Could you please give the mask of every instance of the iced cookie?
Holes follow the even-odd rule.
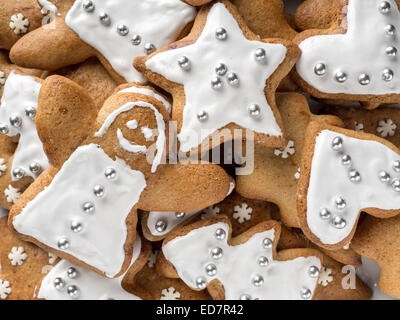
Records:
[[[96,117],[97,111],[94,105],[89,108],[83,102],[91,98],[82,90],[76,90],[77,85],[68,79],[58,76],[46,78],[40,93],[36,123],[50,166],[25,192],[10,212],[9,225],[22,239],[33,242],[39,246],[81,267],[89,268],[109,278],[119,277],[126,271],[132,258],[132,248],[136,235],[137,209],[152,211],[191,211],[200,209],[222,200],[229,190],[230,178],[219,166],[211,164],[165,164],[169,136],[168,127],[169,113],[159,100],[149,95],[129,92],[117,92],[108,99]]]
[[[2,191],[0,197],[0,205],[5,208],[10,208],[12,204],[16,202],[21,192],[49,166],[48,160],[37,132],[35,121],[38,105],[39,94],[42,84],[42,80],[32,76],[24,75],[11,71],[5,83],[0,105],[0,127],[1,139],[4,140],[0,148],[0,188]]]
[[[333,16],[334,21],[329,29],[321,30],[317,29],[307,30],[299,34],[293,41],[298,44],[302,52],[293,72],[294,79],[303,90],[318,98],[329,99],[336,99],[340,101],[358,101],[368,109],[373,109],[382,104],[400,102],[400,84],[398,77],[400,70],[397,61],[397,51],[400,44],[396,34],[400,27],[400,14],[398,4],[395,0],[384,1],[380,0],[335,0],[339,4],[336,12]],[[314,10],[315,15],[320,15],[320,11]],[[372,59],[375,63],[371,64]]]
[[[187,37],[155,52],[149,56],[137,58],[134,64],[149,80],[172,94],[174,98],[172,119],[177,121],[179,146],[179,151],[184,152],[195,150],[201,145],[205,149],[213,148],[222,142],[234,139],[235,130],[243,133],[241,139],[253,140],[261,144],[277,147],[281,147],[285,144],[283,125],[275,103],[275,90],[282,78],[287,74],[299,55],[298,47],[286,39],[259,39],[246,25],[234,6],[226,1],[219,1],[201,8],[191,32]]]
[[[398,197],[400,190],[400,181],[398,175],[400,171],[400,151],[393,145],[386,140],[370,134],[350,130],[311,121],[307,129],[302,159],[300,180],[298,186],[298,211],[301,227],[306,236],[318,245],[328,249],[338,249],[349,244],[356,230],[359,215],[363,211],[380,218],[387,218],[396,215],[400,212],[400,203]]]
[[[276,247],[279,239],[280,231],[280,224],[273,220],[263,222],[236,237],[231,238],[231,224],[226,217],[201,221],[176,230],[169,235],[163,242],[162,251],[163,256],[157,261],[157,268],[162,274],[172,278],[180,277],[187,285],[196,290],[202,290],[207,289],[213,299],[235,300],[240,299],[246,300],[255,299],[263,300],[270,299],[309,299],[313,298],[318,279],[319,271],[322,265],[322,256],[318,251],[311,249],[293,249],[276,252]]]
[[[144,82],[144,77],[132,67],[132,62],[135,57],[145,55],[176,40],[184,29],[194,18],[196,14],[196,9],[180,0],[88,0],[64,0],[65,5],[69,4],[69,8],[65,13],[55,17],[53,22],[30,33],[18,41],[13,47],[10,54],[12,60],[19,65],[34,67],[47,70],[56,70],[62,67],[82,62],[88,58],[94,56],[98,58],[118,83],[131,82]]]

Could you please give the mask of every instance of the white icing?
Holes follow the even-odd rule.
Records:
[[[149,89],[150,88],[137,87],[133,85],[133,86],[124,89],[119,91],[118,93],[137,93],[150,96],[156,99],[162,103],[168,112],[169,113],[171,113],[172,109],[172,107],[170,103],[162,96],[158,94],[155,90]]]
[[[182,152],[186,152],[195,147],[214,132],[230,123],[234,123],[257,132],[274,136],[282,136],[282,132],[266,99],[264,91],[266,81],[284,60],[287,52],[286,47],[281,44],[272,44],[259,41],[250,41],[245,37],[236,20],[222,3],[215,3],[208,15],[206,24],[200,36],[194,44],[157,54],[147,61],[146,65],[148,69],[163,76],[169,80],[184,85],[186,104],[184,108],[182,127],[178,136],[181,143],[180,148]],[[211,81],[216,75],[215,68],[218,63],[224,63],[228,69],[227,73],[234,72],[239,77],[240,83],[238,87],[228,85],[227,76],[220,76],[224,86],[218,90],[212,89]],[[249,116],[248,107],[253,104],[258,104],[261,110],[261,119],[254,119]],[[256,61],[254,54],[257,48],[263,48],[266,52],[266,63],[261,63]],[[189,71],[182,70],[178,63],[179,58],[186,56],[191,61],[191,67]],[[215,33],[219,27],[225,28],[228,34],[227,40],[217,40]],[[201,123],[196,116],[202,111],[208,112],[209,119]]]
[[[201,211],[196,211],[187,213],[181,218],[176,217],[175,212],[165,212],[153,211],[149,213],[147,221],[147,226],[150,232],[154,236],[163,236],[169,233],[176,228],[176,227],[195,215]],[[155,227],[156,223],[161,220],[166,222],[167,226],[165,230],[161,232],[158,232]]]
[[[38,97],[41,87],[41,83],[37,82],[33,77],[21,75],[11,72],[5,84],[0,107],[0,123],[7,124],[9,132],[6,134],[11,137],[19,135],[19,142],[13,158],[12,166],[12,170],[19,168],[23,169],[26,175],[35,179],[38,175],[30,171],[29,166],[31,162],[38,162],[41,166],[42,170],[46,169],[49,165],[47,158],[44,152],[43,147],[36,130],[35,120],[26,115],[25,108],[34,107],[37,111],[38,103]],[[11,115],[18,115],[22,120],[22,124],[20,128],[14,127],[10,124],[9,119]],[[12,177],[13,181],[17,180],[13,175]]]
[[[378,285],[379,278],[380,274],[380,268],[375,262],[368,258],[362,257],[362,266],[359,268],[357,268],[357,274],[361,279],[363,281],[370,287],[372,291],[372,295],[371,300],[394,300],[394,298],[389,296],[382,292]]]
[[[137,129],[138,125],[138,124],[137,120],[130,120],[132,121],[128,121],[126,124],[126,125],[128,128],[134,130],[132,129]]]
[[[70,247],[64,251],[68,254],[103,272],[109,277],[113,277],[121,270],[125,257],[124,246],[127,235],[126,219],[131,210],[138,201],[142,192],[146,186],[145,177],[141,172],[132,169],[119,159],[114,161],[100,148],[94,144],[90,144],[78,148],[65,163],[49,185],[32,200],[26,206],[19,215],[15,216],[13,220],[13,226],[20,233],[34,238],[38,241],[50,247],[58,250],[57,244],[59,237],[67,237],[70,242]],[[101,199],[95,196],[93,191],[94,185],[102,185],[105,190],[105,194]],[[76,233],[70,229],[72,220],[83,223],[83,231]],[[105,170],[111,167],[116,170],[118,176],[114,179],[110,180],[105,177]],[[94,213],[85,213],[82,208],[83,204],[89,201],[95,205]]]
[[[147,151],[147,147],[142,145],[137,145],[133,144],[128,140],[125,138],[121,130],[118,127],[117,132],[117,136],[121,147],[125,150],[129,152],[136,153],[144,153]]]
[[[82,40],[96,49],[106,58],[116,72],[122,76],[128,82],[144,82],[144,77],[131,65],[136,57],[145,55],[144,45],[151,42],[156,48],[160,48],[176,40],[185,26],[194,19],[196,12],[195,8],[179,0],[94,0],[95,10],[89,13],[83,9],[83,0],[76,0],[66,17],[66,23]],[[108,27],[100,23],[98,16],[104,12],[111,18],[111,23]],[[129,34],[125,36],[118,35],[117,25],[126,25],[129,29]],[[140,35],[142,39],[141,44],[136,46],[132,44],[131,39],[134,34]]]
[[[235,246],[228,245],[226,240],[217,240],[214,235],[216,229],[221,228],[228,234],[228,224],[220,222],[212,225],[193,230],[184,236],[178,237],[166,243],[162,248],[163,253],[168,261],[173,264],[179,276],[188,286],[196,288],[196,279],[200,276],[204,277],[207,282],[217,278],[223,285],[225,290],[225,296],[227,300],[237,299],[243,294],[248,294],[253,299],[267,300],[294,299],[301,299],[300,291],[304,288],[308,288],[313,292],[316,286],[318,277],[314,278],[310,277],[308,271],[311,266],[322,267],[319,258],[312,256],[306,258],[302,257],[286,261],[274,261],[272,255],[272,249],[264,249],[262,244],[264,238],[274,239],[275,233],[274,229],[269,230],[255,234],[245,243]],[[210,250],[215,247],[223,249],[223,257],[217,261],[210,256]],[[214,263],[217,267],[217,276],[208,276],[204,269],[208,263]],[[265,282],[259,287],[252,285],[252,277],[257,274],[263,276]],[[269,264],[263,267],[258,264],[258,259],[261,255],[268,258]]]
[[[333,94],[339,93],[350,94],[369,94],[378,95],[400,93],[400,66],[398,57],[390,57],[386,55],[385,50],[388,46],[393,46],[400,50],[399,36],[387,36],[385,32],[385,26],[392,24],[396,29],[396,33],[400,32],[400,15],[396,1],[392,0],[387,0],[391,6],[391,13],[383,14],[378,10],[381,0],[349,0],[347,17],[348,27],[346,34],[320,35],[307,38],[299,44],[302,54],[296,65],[296,69],[301,78],[311,86],[322,92]],[[381,79],[381,74],[386,67],[394,71],[394,80],[387,82]],[[314,68],[317,63],[324,63],[327,68],[325,75],[319,76],[314,73]],[[341,84],[335,80],[335,73],[343,70],[348,76],[348,80]],[[367,73],[370,77],[371,81],[369,85],[361,85],[357,78],[363,73]]]
[[[307,224],[313,234],[319,238],[323,244],[335,244],[345,239],[350,233],[354,226],[359,213],[364,208],[377,208],[385,210],[400,209],[400,200],[399,193],[393,190],[390,183],[381,182],[378,175],[380,171],[385,171],[390,174],[392,178],[400,178],[400,173],[396,173],[392,168],[393,162],[400,159],[400,155],[385,145],[376,141],[356,139],[328,130],[323,130],[317,135],[311,166],[310,178],[307,196]],[[322,208],[327,208],[333,216],[337,215],[344,218],[348,224],[342,229],[336,229],[329,218],[325,220],[320,217],[319,213]],[[332,140],[336,137],[341,137],[343,141],[343,153],[335,151],[331,148]],[[348,172],[351,167],[361,174],[361,182],[351,182],[348,176]],[[346,207],[343,211],[336,208],[335,199],[340,196],[346,201]],[[352,166],[346,166],[342,164],[341,158],[344,153],[351,157]]]
[[[38,293],[38,299],[55,300],[64,300],[68,299],[73,300],[77,300],[70,297],[67,293],[67,287],[70,285],[76,285],[80,291],[79,300],[140,300],[140,298],[135,295],[124,290],[121,285],[126,273],[117,278],[109,279],[101,276],[93,271],[79,267],[65,260],[61,260],[43,279]],[[131,267],[139,256],[141,249],[141,240],[138,235],[134,246]],[[63,289],[57,290],[54,285],[54,280],[58,277],[62,278],[65,282],[65,285]],[[71,267],[75,268],[77,272],[76,278],[72,279],[67,276],[67,270]]]
[[[156,146],[157,154],[156,154],[152,164],[151,172],[155,172],[158,166],[161,162],[163,152],[165,145],[166,138],[165,137],[165,125],[163,117],[156,108],[152,105],[148,103],[144,102],[130,102],[113,111],[107,118],[104,122],[102,126],[95,134],[96,137],[102,137],[115,120],[121,113],[129,111],[135,107],[139,107],[150,108],[154,113],[157,124],[158,133],[158,137],[156,141]],[[122,148],[130,152],[146,152],[147,148],[144,146],[135,145],[125,139],[120,128],[117,131],[117,137],[119,141]]]

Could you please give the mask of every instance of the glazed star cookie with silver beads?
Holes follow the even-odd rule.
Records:
[[[278,222],[270,220],[259,224],[236,237],[231,238],[231,226],[228,219],[223,217],[198,222],[186,227],[178,229],[172,233],[164,240],[162,248],[162,259],[158,260],[160,273],[172,278],[180,277],[192,289],[202,290],[206,288],[213,299],[240,300],[271,300],[282,299],[291,300],[312,299],[322,264],[322,256],[318,251],[311,249],[292,249],[287,251],[275,252],[280,233],[280,226]],[[168,268],[168,264],[172,264],[174,268]]]
[[[178,39],[185,28],[196,16],[196,8],[180,0],[77,0],[69,2],[71,7],[66,14],[55,18],[54,28],[42,27],[33,34],[29,34],[18,42],[11,50],[11,59],[19,64],[35,66],[39,64],[46,70],[53,70],[83,61],[91,56],[97,56],[114,78],[120,83],[131,82],[144,82],[143,76],[132,66],[132,62],[135,57],[145,55]],[[44,61],[42,54],[49,55],[44,52],[49,49],[45,44],[52,44],[60,43],[59,51],[52,53],[48,60]],[[72,55],[64,50],[65,46],[75,47],[75,51]]]
[[[249,30],[233,5],[226,1],[218,1],[202,8],[196,18],[194,27],[189,35],[180,41],[159,50],[147,57],[136,58],[134,65],[150,80],[174,95],[173,114],[172,118],[178,122],[179,151],[184,152],[195,150],[205,142],[209,148],[218,145],[218,141],[209,143],[209,139],[223,129],[233,130],[235,128],[247,129],[259,143],[276,147],[284,147],[284,130],[280,116],[275,104],[274,93],[280,81],[289,71],[299,54],[298,48],[288,40],[276,40],[260,39]]]
[[[360,101],[366,108],[373,109],[384,103],[400,103],[400,84],[398,76],[400,72],[398,61],[398,49],[400,45],[397,34],[400,29],[400,22],[399,2],[395,0],[351,0],[343,1],[335,0],[333,9],[336,13],[331,15],[335,19],[329,29],[321,30],[316,29],[303,31],[293,41],[299,45],[302,52],[301,56],[297,62],[293,72],[294,78],[305,91],[318,98],[352,101]],[[320,15],[319,11],[313,5],[313,14]]]
[[[127,269],[133,255],[125,250],[134,243],[136,231],[136,209],[187,211],[199,209],[220,201],[224,198],[230,187],[230,179],[223,169],[213,164],[193,165],[170,165],[162,163],[168,138],[165,134],[169,116],[166,106],[151,95],[136,93],[141,89],[136,86],[122,89],[108,99],[96,117],[90,117],[90,122],[83,126],[76,123],[74,117],[55,130],[52,125],[67,113],[74,113],[82,122],[90,107],[95,115],[97,107],[84,105],[83,101],[91,101],[90,97],[79,87],[70,80],[57,76],[51,76],[43,83],[36,123],[51,165],[31,186],[31,193],[26,197],[22,196],[19,202],[11,209],[9,226],[24,239],[32,242],[63,258],[71,260],[79,266],[91,269],[109,278],[120,277]],[[63,113],[66,95],[81,96],[82,102]],[[181,184],[174,187],[159,182],[180,179]],[[57,139],[64,141],[64,150],[53,149]],[[153,130],[156,136],[153,142],[148,140],[148,131],[144,127]],[[204,180],[209,176],[213,176],[215,181],[204,188]],[[65,127],[71,128],[75,141],[66,135]],[[48,114],[51,110],[58,111],[50,123]],[[179,190],[185,190],[184,194],[189,199],[198,199],[189,203]],[[166,198],[153,198],[158,194],[164,194]],[[201,185],[203,191],[201,195],[196,192]],[[191,178],[194,175],[198,178],[195,184]],[[148,157],[152,149],[154,158]],[[105,233],[111,237],[102,237]],[[145,91],[150,89],[140,88]]]
[[[301,175],[299,183],[297,196],[299,217],[302,229],[308,238],[320,246],[330,249],[337,249],[341,248],[350,242],[356,230],[359,216],[362,211],[381,218],[386,218],[397,215],[400,211],[400,204],[398,196],[400,189],[400,150],[386,140],[370,134],[344,129],[315,122],[311,122],[307,129],[306,137],[301,166]]]

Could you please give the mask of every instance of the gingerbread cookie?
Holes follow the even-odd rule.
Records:
[[[276,252],[276,248],[280,233],[280,226],[278,222],[272,220],[261,223],[236,237],[231,238],[231,227],[229,219],[222,217],[198,222],[174,231],[163,242],[162,251],[163,255],[157,262],[157,268],[163,274],[172,278],[180,277],[190,287],[197,290],[207,289],[213,299],[242,299],[246,300],[253,299],[312,299],[317,284],[319,272],[322,264],[322,256],[318,251],[310,249],[293,249]]]
[[[363,133],[311,121],[307,129],[302,159],[300,180],[298,187],[298,212],[302,230],[308,238],[320,246],[330,249],[338,249],[348,244],[351,240],[356,229],[360,212],[363,211],[380,218],[387,218],[398,214],[400,210],[397,194],[400,190],[400,181],[397,176],[397,172],[400,172],[400,151],[393,145],[387,141],[374,135]]]
[[[19,74],[12,71],[9,75],[5,84],[0,106],[0,132],[4,141],[0,148],[1,167],[0,182],[0,187],[3,191],[0,196],[0,205],[5,208],[9,208],[17,199],[22,191],[44,170],[49,166],[48,160],[44,152],[43,147],[36,130],[35,120],[38,104],[39,93],[42,85],[42,80],[36,77]]]
[[[197,149],[201,143],[207,149],[215,147],[222,142],[234,139],[234,130],[239,129],[246,134],[247,139],[266,145],[282,147],[284,143],[284,133],[280,115],[275,105],[275,89],[294,63],[299,54],[298,48],[288,40],[259,39],[246,25],[234,6],[226,1],[218,1],[202,8],[197,16],[193,29],[187,37],[160,50],[147,57],[136,58],[134,65],[151,81],[172,94],[174,98],[173,113],[172,119],[178,122],[179,151],[186,152]],[[219,139],[222,131],[229,133],[230,138]]]
[[[229,190],[230,178],[220,167],[209,163],[200,165],[180,164],[172,165],[164,164],[168,154],[168,112],[163,104],[152,96],[128,92],[119,92],[108,98],[96,118],[97,109],[93,104],[90,108],[81,102],[90,98],[71,81],[59,76],[46,78],[40,94],[36,125],[51,165],[27,190],[13,207],[10,213],[9,225],[22,239],[33,242],[43,248],[82,267],[86,267],[110,278],[121,276],[127,269],[132,257],[131,249],[135,239],[137,218],[135,209],[167,211],[188,211],[200,209],[222,200]],[[154,139],[147,135],[150,129]],[[104,239],[101,234],[110,234]]]
[[[335,15],[337,15],[340,3],[339,1],[325,0],[306,0],[302,2],[296,10],[294,17],[294,21],[297,28],[302,31],[310,29],[326,29],[330,28],[332,24],[335,20]]]
[[[193,20],[196,14],[196,9],[180,0],[78,0],[64,0],[71,7],[66,13],[56,17],[52,23],[38,29],[19,40],[12,48],[10,54],[11,59],[18,65],[36,67],[47,70],[56,70],[62,67],[82,62],[92,56],[96,56],[118,83],[131,82],[144,82],[144,77],[132,67],[132,62],[135,57],[147,54],[178,39],[185,26]]]
[[[293,41],[298,44],[302,52],[293,72],[294,79],[305,91],[318,98],[343,100],[348,101],[359,101],[368,109],[373,109],[384,103],[400,103],[400,86],[397,82],[397,76],[400,72],[396,59],[398,43],[396,35],[396,30],[400,29],[400,14],[397,0],[384,1],[380,0],[334,0],[339,4],[331,27],[326,30],[308,30],[299,34]],[[373,64],[369,63],[373,58],[377,62]],[[319,15],[320,11],[314,10],[315,15]]]
[[[203,220],[213,218],[224,215],[230,219],[232,226],[232,234],[234,237],[252,227],[260,222],[271,219],[270,208],[270,204],[264,201],[254,200],[244,198],[234,191],[221,202],[201,210],[187,213],[181,212],[144,212],[141,219],[143,232],[146,238],[152,241],[158,241],[164,239],[171,231],[180,226],[186,225],[200,219]]]
[[[93,57],[79,64],[60,69],[50,74],[51,75],[61,75],[75,82],[87,91],[98,107],[99,110],[106,100],[113,92],[117,86],[116,81],[111,77],[107,71],[97,59]]]
[[[251,1],[243,0],[233,0],[232,2],[236,7],[250,29],[261,38],[279,38],[291,40],[297,35],[297,32],[291,27],[286,19],[286,15],[284,9],[284,3],[280,0],[255,0]]]
[[[400,231],[400,216],[387,219],[378,219],[377,217],[367,216],[360,223],[351,245],[353,249],[364,257],[371,259],[376,262],[380,269],[380,273],[378,285],[383,292],[395,298],[400,299],[400,287],[399,282],[400,266],[397,258],[399,254],[399,244],[398,235]]]

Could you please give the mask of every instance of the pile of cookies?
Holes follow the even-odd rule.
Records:
[[[283,0],[2,0],[0,4],[0,233],[0,299],[74,299],[255,300],[292,299],[315,300],[400,298],[400,135],[396,131],[400,121],[400,66],[399,62],[400,0],[303,0],[292,14],[285,11]]]

